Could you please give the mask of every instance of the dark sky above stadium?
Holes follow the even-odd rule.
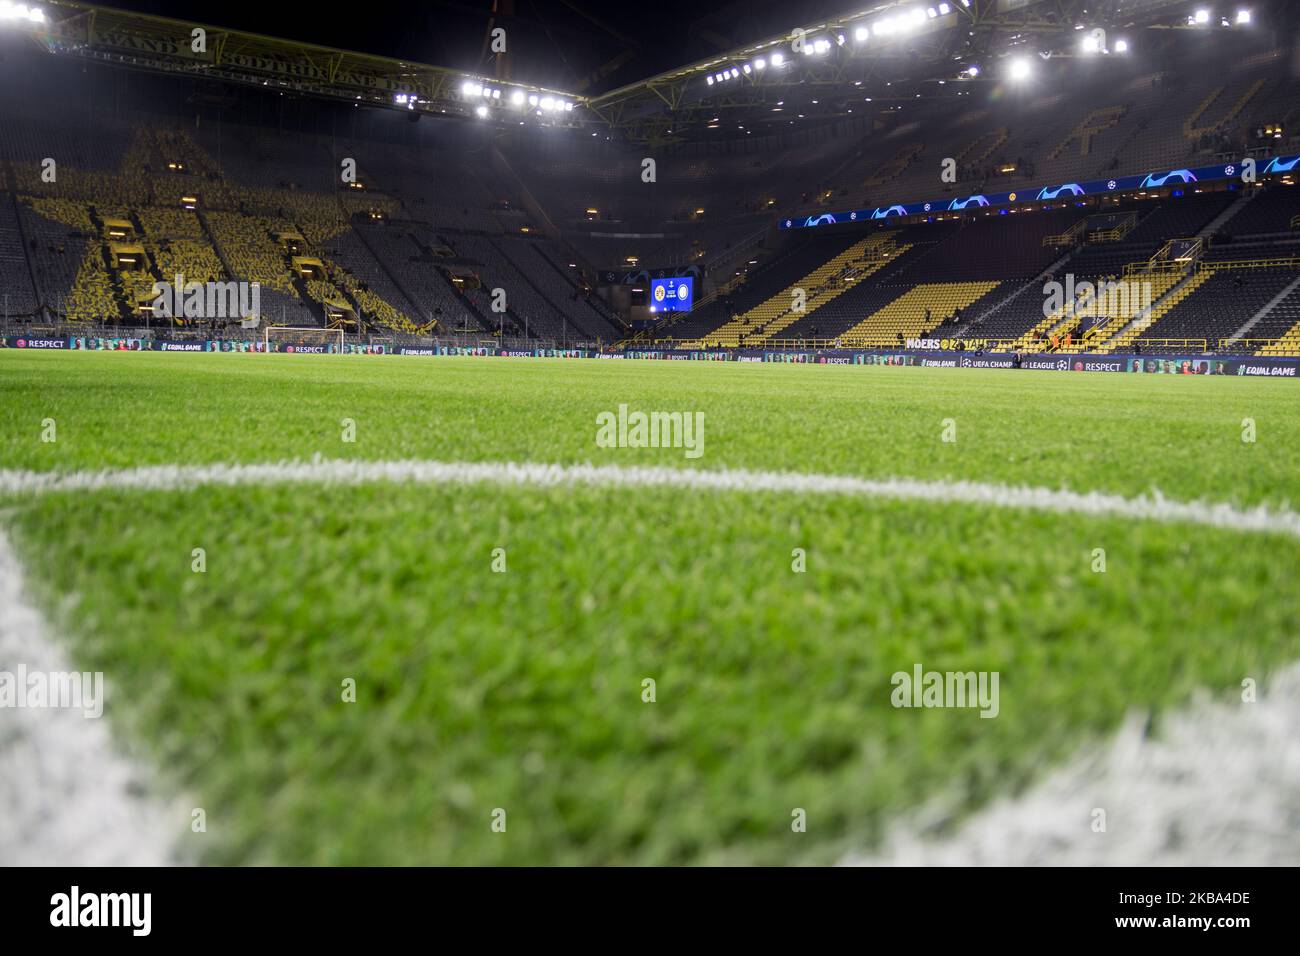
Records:
[[[568,91],[594,93],[636,81],[847,8],[846,0],[810,0],[796,4],[780,0],[637,0],[631,3],[602,0],[498,0],[497,23],[506,29],[514,78]],[[226,2],[215,0],[111,0],[104,5],[461,69],[484,72],[484,41],[493,13],[493,0],[436,0],[414,3],[369,2],[362,4],[329,0],[321,4]]]

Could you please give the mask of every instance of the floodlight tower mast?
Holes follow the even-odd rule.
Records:
[[[515,21],[516,15],[515,0],[493,0],[492,7],[485,34],[482,58],[485,63],[490,57],[493,61],[494,75],[498,81],[507,81],[512,79],[512,62],[508,54],[511,37],[505,36],[506,48],[498,52],[493,52],[493,31],[499,27],[505,29],[503,24],[509,21]]]

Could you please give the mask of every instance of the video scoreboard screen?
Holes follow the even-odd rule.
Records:
[[[672,277],[651,280],[650,299],[650,312],[657,313],[679,311],[688,311],[692,308],[693,296],[693,277]]]

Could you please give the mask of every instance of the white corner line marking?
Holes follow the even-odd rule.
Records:
[[[114,747],[107,719],[87,719],[79,709],[0,707],[0,866],[127,866],[160,865],[175,861],[171,839],[180,832],[181,809],[144,795],[150,776]],[[0,531],[0,671],[22,666],[28,673],[71,674],[74,670],[47,622],[29,600],[21,566],[5,535]],[[106,675],[109,699],[112,703],[111,675]]]

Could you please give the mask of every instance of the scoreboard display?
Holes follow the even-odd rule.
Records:
[[[653,313],[689,311],[692,307],[693,297],[693,277],[674,277],[651,280],[649,309]]]

